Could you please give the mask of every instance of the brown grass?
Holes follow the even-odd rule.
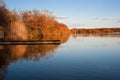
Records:
[[[10,26],[6,28],[5,33],[5,40],[27,40],[28,39],[27,35],[28,36],[27,30],[23,22],[17,21],[15,22],[10,24]]]

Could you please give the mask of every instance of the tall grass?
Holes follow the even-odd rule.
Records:
[[[5,40],[28,40],[27,34],[28,36],[27,30],[23,22],[17,21],[14,22],[10,24],[11,25],[6,28],[6,32],[5,35],[6,33]]]
[[[11,12],[4,6],[0,6],[0,27],[1,25],[4,29],[4,39],[7,40],[27,40],[28,39],[27,36],[28,36],[26,27],[22,21],[20,21],[18,17]]]

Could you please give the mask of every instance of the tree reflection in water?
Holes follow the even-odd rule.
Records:
[[[46,59],[47,59],[53,56],[55,52],[59,45],[32,45],[28,46],[28,47],[26,51],[26,55],[25,53],[23,57],[25,60],[29,60],[33,59],[35,61],[39,61],[41,58]]]
[[[60,40],[62,44],[63,43],[66,43],[68,40],[70,36],[70,34],[65,34],[67,35],[58,35],[54,36],[56,35],[52,36],[45,36],[41,39],[44,40]]]
[[[6,54],[6,50],[3,48],[1,51],[1,45],[0,48],[0,80],[4,80],[7,73],[7,67],[9,63],[9,57],[8,59],[9,55],[10,54]]]
[[[12,63],[15,62],[20,59],[27,60],[27,61],[30,60],[36,61],[40,61],[40,59],[47,59],[52,57],[55,53],[59,46],[59,45],[54,44],[52,45],[1,45],[0,48],[0,80],[5,80],[5,77],[7,73],[7,68],[11,62]],[[65,43],[69,38],[69,35],[65,35],[67,36],[47,36],[42,39],[45,40],[61,40],[61,43]]]

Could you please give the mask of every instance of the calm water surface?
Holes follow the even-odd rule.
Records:
[[[12,45],[0,46],[0,80],[120,80],[120,37],[118,36],[84,36],[78,35],[80,36],[73,36],[62,38],[62,44],[58,45]]]

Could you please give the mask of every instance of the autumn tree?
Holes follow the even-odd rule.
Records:
[[[0,26],[7,27],[10,23],[11,20],[10,20],[10,13],[8,9],[5,8],[5,6],[2,6],[0,5]],[[1,3],[0,3],[1,4]]]
[[[51,12],[47,10],[42,10],[40,13],[39,11],[34,9],[35,10],[29,11],[25,11],[21,12],[21,17],[22,15],[23,23],[24,21],[28,29],[30,34],[32,34],[29,36],[35,37],[33,38],[32,38],[33,40],[36,36],[36,38],[39,38],[41,36],[56,35],[64,34],[66,31],[68,32],[68,29],[66,25],[64,24],[58,23],[55,19],[55,15]],[[64,33],[63,32],[64,30]]]

